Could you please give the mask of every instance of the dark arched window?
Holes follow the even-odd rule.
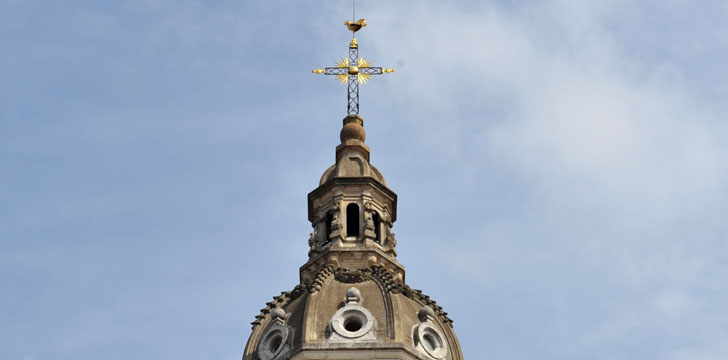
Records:
[[[375,211],[373,211],[372,217],[374,228],[375,235],[375,239],[377,243],[381,244],[380,227],[380,218],[379,214]]]
[[[346,221],[347,227],[347,237],[359,237],[359,207],[356,203],[352,203],[347,206],[346,211],[347,223]]]

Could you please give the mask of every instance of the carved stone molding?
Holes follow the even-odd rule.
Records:
[[[274,301],[267,303],[265,308],[261,309],[260,315],[256,316],[256,320],[251,323],[254,329],[261,324],[263,319],[269,314],[272,309],[278,305],[292,302],[304,294],[312,294],[318,292],[326,279],[333,275],[335,280],[343,283],[352,284],[360,283],[368,280],[372,280],[381,284],[386,291],[393,294],[400,294],[429,306],[442,321],[452,327],[453,321],[447,316],[447,312],[433,300],[428,296],[424,294],[421,290],[413,289],[408,285],[396,280],[390,272],[385,267],[378,265],[360,269],[349,269],[327,265],[320,268],[313,279],[303,284],[299,284],[291,292],[282,292],[280,296],[274,297]]]

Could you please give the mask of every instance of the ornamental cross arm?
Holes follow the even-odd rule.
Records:
[[[348,80],[348,74],[355,75],[361,74],[361,79],[357,78],[360,83],[366,83],[369,79],[364,76],[371,75],[380,75],[384,73],[388,73],[395,72],[395,70],[391,68],[373,67],[362,67],[354,66],[358,69],[353,69],[353,71],[348,67],[327,67],[324,69],[316,69],[311,72],[321,74],[328,75],[332,75],[343,76],[346,78],[341,82],[346,83]]]
[[[347,89],[348,104],[347,111],[347,115],[355,115],[359,114],[359,84],[364,84],[369,80],[372,75],[380,75],[395,72],[395,70],[391,68],[373,67],[367,59],[358,56],[358,43],[354,37],[349,45],[349,54],[348,58],[343,58],[332,67],[327,67],[324,69],[316,69],[311,72],[326,75],[332,75],[336,76],[342,84],[348,84]],[[354,33],[366,24],[365,19],[361,19],[355,23],[347,22],[346,25]]]

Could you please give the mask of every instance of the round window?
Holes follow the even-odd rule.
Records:
[[[282,336],[278,333],[272,335],[272,339],[268,340],[268,350],[272,353],[276,353],[276,352],[282,343]]]
[[[437,359],[445,359],[447,352],[447,347],[445,346],[445,342],[439,331],[432,326],[432,324],[424,323],[417,327],[415,336],[417,341],[416,342],[420,344],[422,349],[431,357]]]
[[[258,354],[261,360],[271,360],[277,357],[281,352],[284,347],[285,340],[287,335],[287,331],[279,328],[274,328],[267,333],[259,345],[258,350]]]
[[[339,309],[333,316],[331,323],[333,331],[344,338],[351,339],[360,338],[370,332],[374,325],[374,320],[370,313],[367,310],[360,306],[350,306],[352,305]]]
[[[437,348],[437,344],[435,340],[431,334],[427,333],[423,336],[424,343],[427,349],[431,351],[435,350]]]
[[[355,332],[359,331],[362,327],[362,323],[360,319],[356,316],[352,316],[344,320],[344,329],[348,331],[349,332]]]

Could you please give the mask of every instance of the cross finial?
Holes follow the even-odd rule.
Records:
[[[390,73],[396,71],[391,68],[374,67],[364,58],[358,56],[358,44],[355,38],[352,38],[349,47],[349,54],[348,58],[342,58],[339,62],[335,63],[336,67],[328,67],[324,69],[316,69],[312,71],[313,73],[337,76],[342,84],[348,84],[347,91],[348,100],[347,115],[355,115],[359,114],[359,84],[364,84],[370,79],[371,75],[380,75],[384,73]],[[357,22],[347,21],[344,23],[353,34],[367,25],[365,19],[359,19]]]

